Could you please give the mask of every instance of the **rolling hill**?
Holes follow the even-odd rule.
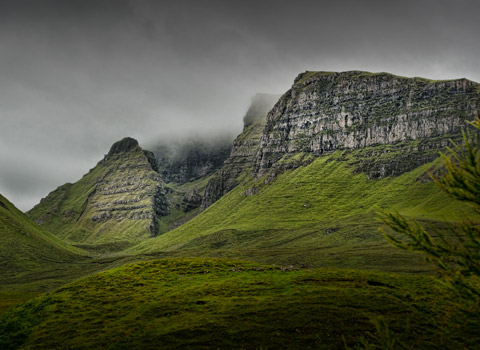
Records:
[[[32,221],[4,197],[0,195],[0,235],[2,243],[0,247],[0,289],[15,289],[16,284],[24,285],[21,289],[36,289],[36,287],[29,288],[25,285],[43,279],[45,285],[55,284],[55,281],[62,278],[62,272],[67,265],[71,267],[72,280],[82,269],[81,265],[89,263],[91,259],[81,250],[65,243],[57,237]]]
[[[378,230],[380,224],[376,219],[378,209],[395,207],[402,213],[433,225],[441,226],[467,209],[459,203],[452,201],[429,181],[423,166],[397,177],[369,180],[366,174],[354,172],[353,164],[362,153],[371,151],[366,149],[352,153],[338,151],[328,156],[318,158],[308,165],[285,171],[269,184],[250,181],[235,188],[198,216],[181,227],[132,248],[132,253],[147,253],[163,252],[182,256],[197,255],[247,258],[262,262],[301,266],[324,266],[350,268],[370,268],[382,270],[420,272],[428,268],[418,256],[404,252],[390,246]]]
[[[367,348],[393,339],[408,348],[436,348],[449,349],[470,348],[479,338],[473,333],[474,327],[456,328],[459,314],[445,304],[449,294],[432,277],[403,275],[345,270],[297,270],[234,260],[189,258],[156,260],[120,267],[72,283],[11,310],[0,319],[0,348],[5,349],[52,349],[61,348],[84,349],[321,349]],[[380,320],[380,325],[389,325],[375,328],[371,319]]]

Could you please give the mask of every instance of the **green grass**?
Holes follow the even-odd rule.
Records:
[[[398,340],[408,344],[409,348],[426,348],[459,349],[478,339],[464,336],[470,329],[457,327],[457,312],[446,301],[447,294],[433,278],[348,270],[294,270],[248,262],[211,259],[164,259],[124,266],[77,281],[8,311],[0,322],[0,348],[5,349],[67,349],[306,349],[344,349],[342,335],[350,347],[364,342],[375,343],[375,329],[371,323],[371,319],[382,318],[398,336]]]
[[[0,313],[10,306],[22,301],[26,300],[34,295],[55,289],[64,284],[85,276],[130,262],[142,260],[149,258],[144,256],[121,256],[117,254],[107,254],[109,257],[102,257],[102,246],[97,246],[100,252],[91,251],[87,254],[85,250],[68,245],[42,227],[34,223],[24,214],[17,209],[7,199],[0,195]],[[96,256],[95,260],[89,255]]]
[[[416,272],[429,270],[418,256],[405,252],[399,252],[388,244],[378,230],[380,224],[375,220],[378,208],[396,208],[403,214],[437,226],[443,226],[466,208],[451,200],[430,182],[423,181],[425,170],[423,166],[397,177],[390,177],[369,181],[364,173],[354,173],[354,166],[348,165],[359,156],[358,152],[338,151],[333,154],[318,158],[309,165],[285,172],[266,186],[262,180],[238,186],[202,213],[181,227],[133,248],[131,253],[145,253],[168,252],[175,255],[191,255],[241,257],[269,263],[356,268],[372,268],[390,271],[409,271]],[[257,187],[259,193],[249,197],[245,196],[245,191],[252,186]]]
[[[82,260],[86,259],[85,254],[81,249],[75,248],[63,242],[58,238],[40,226],[31,221],[28,217],[13,206],[7,199],[0,195],[0,236],[1,240],[0,249],[0,280],[4,280],[34,271],[47,268],[52,268],[76,260]]]
[[[37,296],[42,293],[36,292],[28,292],[16,291],[14,292],[0,291],[0,315],[13,306],[20,304],[22,304],[26,301],[31,299]]]

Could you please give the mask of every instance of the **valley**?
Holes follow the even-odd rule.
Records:
[[[462,143],[462,132],[480,111],[480,84],[464,79],[443,81],[401,77],[387,73],[349,72],[307,72],[299,74],[289,91],[282,95],[256,94],[244,118],[243,131],[234,139],[203,140],[172,146],[159,143],[147,151],[131,136],[115,142],[103,158],[77,182],[61,185],[25,214],[0,195],[0,229],[3,243],[0,249],[0,349],[155,349],[162,348],[279,349],[372,349],[393,337],[406,348],[473,348],[478,340],[477,324],[464,323],[464,314],[451,302],[456,296],[435,278],[435,267],[417,253],[395,248],[378,229],[389,230],[379,219],[379,210],[393,210],[437,231],[455,226],[462,215],[476,221],[478,213],[466,204],[451,198],[432,181],[428,173],[444,174],[444,161],[440,156],[452,142]]]

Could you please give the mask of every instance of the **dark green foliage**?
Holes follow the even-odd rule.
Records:
[[[6,291],[0,291],[0,314],[1,314],[14,305],[22,303],[28,300],[33,298],[39,294],[38,292],[32,292],[16,291],[12,292]]]
[[[428,260],[436,265],[444,280],[450,287],[457,291],[463,302],[468,304],[469,308],[477,308],[480,300],[480,184],[480,149],[478,136],[468,132],[464,134],[464,147],[455,144],[444,157],[446,173],[442,175],[430,175],[435,183],[439,187],[453,199],[465,202],[472,207],[471,214],[454,224],[446,231],[428,229],[413,220],[409,220],[396,212],[382,212],[382,221],[401,236],[386,233],[385,235],[395,246],[405,249],[423,253]],[[480,131],[480,122],[478,118],[470,124],[475,127],[476,131]]]
[[[32,327],[39,321],[39,315],[48,303],[48,298],[40,298],[27,302],[21,307],[14,308],[1,315],[0,320],[0,349],[5,350],[13,350],[18,348],[26,342],[32,331]]]

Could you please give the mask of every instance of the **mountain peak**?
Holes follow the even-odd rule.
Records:
[[[129,137],[126,137],[121,140],[114,143],[111,147],[109,153],[108,151],[108,155],[113,155],[115,154],[127,152],[139,146],[139,144],[137,140],[133,138]]]

